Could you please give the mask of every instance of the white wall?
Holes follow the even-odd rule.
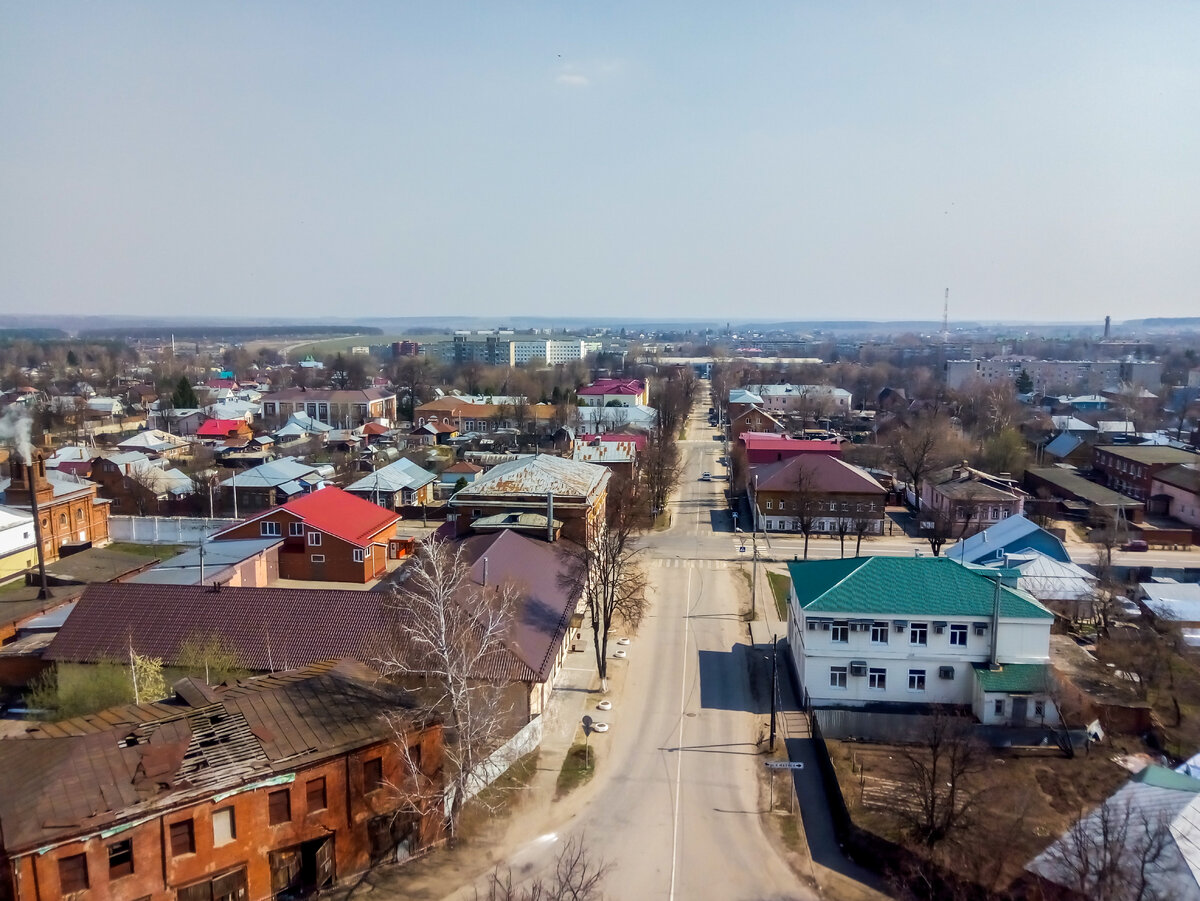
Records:
[[[207,537],[218,531],[241,521],[237,519],[180,517],[157,517],[109,516],[109,533],[111,541],[153,544],[198,544],[201,538]]]

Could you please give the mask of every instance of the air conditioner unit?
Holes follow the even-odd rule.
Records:
[[[823,621],[821,624],[821,629],[824,631],[830,631],[832,624],[830,621]]]
[[[904,623],[898,622],[895,624],[894,631],[898,633],[902,633],[906,631],[907,626]]]
[[[934,630],[935,634],[944,634],[946,627],[946,623],[934,623]]]
[[[850,676],[856,676],[863,677],[867,675],[867,661],[850,661]]]
[[[954,677],[954,666],[941,666],[939,669],[939,678],[943,679],[952,680]]]
[[[974,634],[977,636],[983,636],[985,633],[987,628],[986,624],[975,624],[974,629]]]
[[[817,620],[809,619],[807,622],[807,630],[812,631],[816,631],[818,626]]]

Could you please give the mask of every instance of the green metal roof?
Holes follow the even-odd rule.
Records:
[[[1146,766],[1140,773],[1133,775],[1132,780],[1161,788],[1196,793],[1200,793],[1200,780],[1183,773],[1179,772],[1157,765]]]
[[[1043,692],[1047,690],[1047,664],[1004,664],[992,671],[987,663],[974,663],[973,666],[976,678],[984,692]]]
[[[800,607],[807,611],[936,617],[967,617],[986,618],[992,616],[995,587],[994,579],[964,567],[946,557],[871,557],[789,562],[789,570]],[[1023,590],[1002,586],[1000,615],[1013,618],[1052,619],[1054,615]]]

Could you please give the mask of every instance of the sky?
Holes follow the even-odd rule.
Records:
[[[950,318],[1069,321],[1200,314],[1200,3],[880,2],[562,2],[558,3],[106,2],[0,4],[0,313],[334,316],[595,316],[802,319],[938,319],[949,288]]]

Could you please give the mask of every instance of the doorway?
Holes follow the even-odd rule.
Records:
[[[1013,697],[1011,726],[1022,727],[1026,725],[1028,710],[1028,697]]]

